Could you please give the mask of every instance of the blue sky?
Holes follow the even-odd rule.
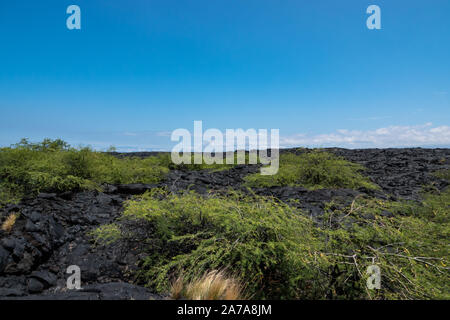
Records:
[[[99,149],[114,145],[121,150],[170,149],[172,145],[167,134],[178,127],[193,130],[193,120],[202,120],[204,128],[253,128],[280,129],[281,145],[364,147],[411,146],[450,146],[450,4],[449,0],[419,1],[381,0],[311,1],[247,0],[141,0],[131,1],[113,0],[29,1],[0,1],[0,145],[9,145],[24,137],[39,140],[45,137],[62,138],[74,145],[90,145]],[[372,3],[381,7],[382,30],[366,29],[366,8]],[[81,8],[82,30],[68,30],[66,8],[74,3]]]

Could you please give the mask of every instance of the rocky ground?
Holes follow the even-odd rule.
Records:
[[[141,286],[134,284],[133,272],[140,257],[130,248],[94,246],[88,232],[103,224],[110,223],[120,215],[124,200],[158,186],[165,186],[175,192],[182,190],[191,189],[203,194],[211,190],[222,190],[227,188],[242,189],[243,177],[258,170],[258,166],[239,165],[229,170],[213,172],[203,171],[171,171],[165,180],[157,185],[134,184],[130,185],[105,186],[104,192],[89,191],[76,193],[50,194],[41,194],[36,198],[24,199],[19,205],[13,205],[0,209],[0,223],[12,212],[21,212],[11,233],[0,231],[0,299],[164,299]],[[276,187],[256,190],[256,194],[273,196],[285,201],[293,199],[299,200],[299,205],[306,213],[319,220],[326,202],[338,198],[344,203],[349,203],[359,194],[367,194],[381,198],[419,200],[423,186],[433,184],[439,189],[445,188],[449,183],[430,174],[437,170],[450,168],[450,149],[374,149],[352,150],[334,148],[329,151],[367,167],[366,174],[381,187],[382,191],[335,189],[326,189],[310,191],[300,187]],[[82,290],[66,290],[67,267],[71,265],[78,265],[81,269]],[[149,156],[145,152],[137,156]]]

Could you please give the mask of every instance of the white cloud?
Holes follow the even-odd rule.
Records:
[[[280,137],[280,146],[285,147],[306,146],[360,148],[376,147],[380,148],[393,147],[403,147],[450,146],[450,126],[433,126],[431,122],[423,125],[413,126],[392,126],[370,130],[352,130],[340,129],[333,133],[315,135],[299,134],[288,136]]]
[[[299,133],[287,136],[280,130],[280,148],[295,147],[332,147],[355,148],[376,148],[399,147],[450,147],[450,126],[445,125],[437,126],[429,122],[422,125],[410,126],[393,126],[378,128],[371,130],[362,130],[340,129],[328,133],[316,134]],[[93,136],[89,134],[73,136],[67,139],[70,144],[76,146],[80,144],[89,145],[98,150],[105,150],[112,145],[116,147],[118,151],[126,152],[133,151],[170,151],[177,142],[170,141],[170,131],[124,131],[117,132],[99,133]],[[216,145],[226,151],[235,149],[234,145],[228,146],[225,141],[217,141]],[[203,149],[210,143],[204,140]],[[264,148],[264,144],[260,144],[258,148]],[[38,141],[40,137],[33,140]]]

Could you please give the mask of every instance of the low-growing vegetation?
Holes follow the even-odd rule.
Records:
[[[170,154],[161,156],[166,160],[167,165],[170,169],[179,170],[196,170],[194,171],[203,170],[218,171],[227,170],[235,166],[239,163],[239,164],[250,164],[250,157],[248,152],[245,152],[243,159],[243,161],[238,157],[238,153],[234,151],[233,155],[233,164],[226,164],[226,153],[223,154],[223,161],[220,163],[207,163],[206,158],[207,160],[208,154],[203,154],[202,159],[202,163],[196,164],[194,160],[195,160],[195,156],[192,152],[190,159],[191,159],[189,164],[176,164],[172,162]],[[213,162],[210,158],[208,162]],[[256,162],[258,163],[258,158],[256,158]],[[244,163],[240,163],[241,161]]]
[[[19,214],[13,213],[11,213],[5,220],[2,224],[0,229],[8,233],[11,232],[14,225],[17,219],[18,215]]]
[[[203,197],[193,193],[178,195],[167,194],[160,190],[155,190],[136,201],[129,201],[122,216],[122,241],[144,245],[143,249],[147,256],[142,263],[142,270],[139,274],[140,279],[159,292],[168,292],[170,288],[170,281],[181,274],[187,282],[211,270],[225,269],[239,277],[246,286],[249,293],[256,298],[275,298],[314,297],[313,291],[298,292],[297,287],[307,287],[313,285],[315,279],[320,279],[319,271],[309,267],[310,256],[318,247],[318,238],[310,220],[297,213],[295,209],[271,199],[259,197],[255,200],[236,193],[220,196]]]
[[[150,157],[143,159],[134,158],[120,159],[104,153],[95,151],[87,147],[83,148],[72,148],[65,141],[47,139],[39,143],[30,143],[25,138],[21,142],[10,147],[0,149],[0,205],[10,202],[16,202],[25,195],[31,195],[40,192],[54,192],[87,189],[100,189],[102,183],[158,183],[169,170],[161,157]]]
[[[355,293],[365,290],[364,298],[395,299],[450,299],[449,247],[448,242],[450,234],[449,214],[450,198],[450,190],[441,193],[426,195],[423,203],[392,202],[360,197],[353,202],[351,206],[340,209],[327,210],[322,228],[326,231],[327,239],[323,252],[329,262],[336,267],[335,282],[334,291],[337,296],[359,298]],[[366,279],[365,271],[367,266],[377,264],[381,268],[382,285],[380,290],[367,290],[365,281],[356,282],[348,281],[347,277],[353,272],[353,279]],[[354,290],[357,283],[360,290]]]
[[[140,245],[144,256],[138,278],[151,288],[162,293],[173,291],[173,281],[182,275],[184,284],[194,281],[209,271],[226,269],[245,285],[247,294],[253,298],[268,299],[449,299],[448,239],[450,230],[448,215],[449,191],[429,196],[423,205],[409,203],[382,201],[378,199],[357,197],[351,205],[340,208],[330,203],[321,222],[311,220],[298,209],[279,202],[274,199],[254,196],[250,197],[234,192],[227,195],[212,195],[205,197],[192,193],[173,195],[160,190],[155,190],[140,198],[129,202],[119,222],[95,232],[94,236],[100,242],[102,238],[111,239],[135,246]],[[382,286],[381,290],[368,290],[366,268],[374,264],[381,268]],[[108,229],[113,230],[113,238],[106,235]]]
[[[291,153],[285,153],[280,155],[280,165],[278,173],[274,175],[261,175],[258,173],[250,175],[245,178],[247,186],[252,187],[291,186],[302,186],[310,189],[333,188],[346,188],[357,189],[362,187],[370,189],[374,189],[378,187],[360,173],[365,169],[361,165],[353,163],[327,152],[320,151],[304,152],[299,155]]]
[[[450,181],[450,169],[445,169],[443,170],[439,170],[436,172],[434,172],[434,175],[439,178],[449,181]]]
[[[236,279],[227,275],[223,270],[221,271],[214,270],[204,274],[203,276],[193,279],[189,282],[184,281],[183,276],[179,276],[171,285],[171,298],[176,299],[201,300],[240,300],[244,299],[243,289],[243,285]]]
[[[325,204],[322,214],[313,218],[301,210],[295,201],[284,203],[275,198],[258,196],[251,192],[225,191],[203,195],[187,191],[176,194],[157,188],[126,202],[122,216],[114,223],[103,225],[89,233],[96,244],[107,245],[117,243],[136,252],[140,258],[136,280],[159,293],[167,294],[177,299],[450,299],[449,240],[450,189],[438,191],[439,183],[423,188],[428,191],[421,202],[384,200],[362,193],[347,205],[340,198]],[[0,148],[0,206],[40,192],[60,192],[93,189],[101,190],[103,184],[139,183],[158,184],[171,169],[184,170],[225,170],[234,165],[210,164],[174,165],[168,154],[144,158],[130,157],[120,158],[88,148],[73,148],[63,141],[46,139],[38,144],[24,140],[8,148]],[[246,187],[301,186],[309,189],[344,188],[363,190],[379,188],[363,175],[364,167],[326,152],[301,150],[301,154],[285,153],[281,154],[279,172],[271,177],[253,173],[245,178]],[[377,265],[381,272],[381,290],[372,290],[367,287],[367,267]],[[6,212],[2,219],[1,232],[15,232],[14,227],[19,213]],[[435,177],[449,180],[449,169],[434,172]]]

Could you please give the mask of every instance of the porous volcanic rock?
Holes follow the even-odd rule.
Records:
[[[20,212],[11,233],[2,232],[0,236],[0,298],[65,299],[140,299],[159,298],[155,295],[151,295],[147,289],[127,283],[129,274],[139,257],[128,250],[113,246],[93,246],[88,232],[101,225],[112,222],[121,213],[123,201],[127,198],[128,194],[110,194],[92,191],[69,194],[40,194],[34,199],[25,199],[18,205],[13,205],[2,209],[0,215],[5,218],[12,212]],[[85,290],[66,290],[67,268],[71,265],[78,265],[81,270],[81,280]],[[108,190],[118,191],[118,188],[104,188]]]
[[[113,222],[120,214],[123,208],[123,202],[131,197],[156,187],[165,187],[172,192],[192,190],[204,195],[229,189],[247,191],[244,185],[244,176],[258,172],[260,165],[238,165],[228,170],[216,171],[204,171],[172,170],[160,184],[105,185],[102,192],[93,191],[56,193],[43,193],[35,197],[22,200],[20,204],[0,208],[0,224],[12,213],[19,214],[11,232],[0,231],[0,299],[162,299],[134,281],[133,274],[141,257],[131,248],[124,248],[119,245],[99,246],[93,244],[89,232],[101,225]],[[304,213],[319,221],[323,214],[325,205],[332,200],[341,205],[349,205],[358,195],[367,195],[385,199],[406,199],[418,201],[424,186],[431,185],[440,190],[448,186],[448,182],[431,174],[435,171],[450,168],[450,149],[349,149],[330,148],[326,150],[353,162],[359,163],[366,168],[365,173],[381,190],[368,190],[332,189],[310,190],[300,187],[283,187],[257,188],[251,191],[258,195],[275,197],[281,201],[294,203],[302,209]],[[71,265],[78,265],[81,270],[82,290],[66,290],[67,267]],[[117,157],[134,156],[145,157],[156,153],[122,154],[115,153]],[[280,152],[307,153],[308,149],[293,149]],[[393,213],[383,212],[389,217]]]

